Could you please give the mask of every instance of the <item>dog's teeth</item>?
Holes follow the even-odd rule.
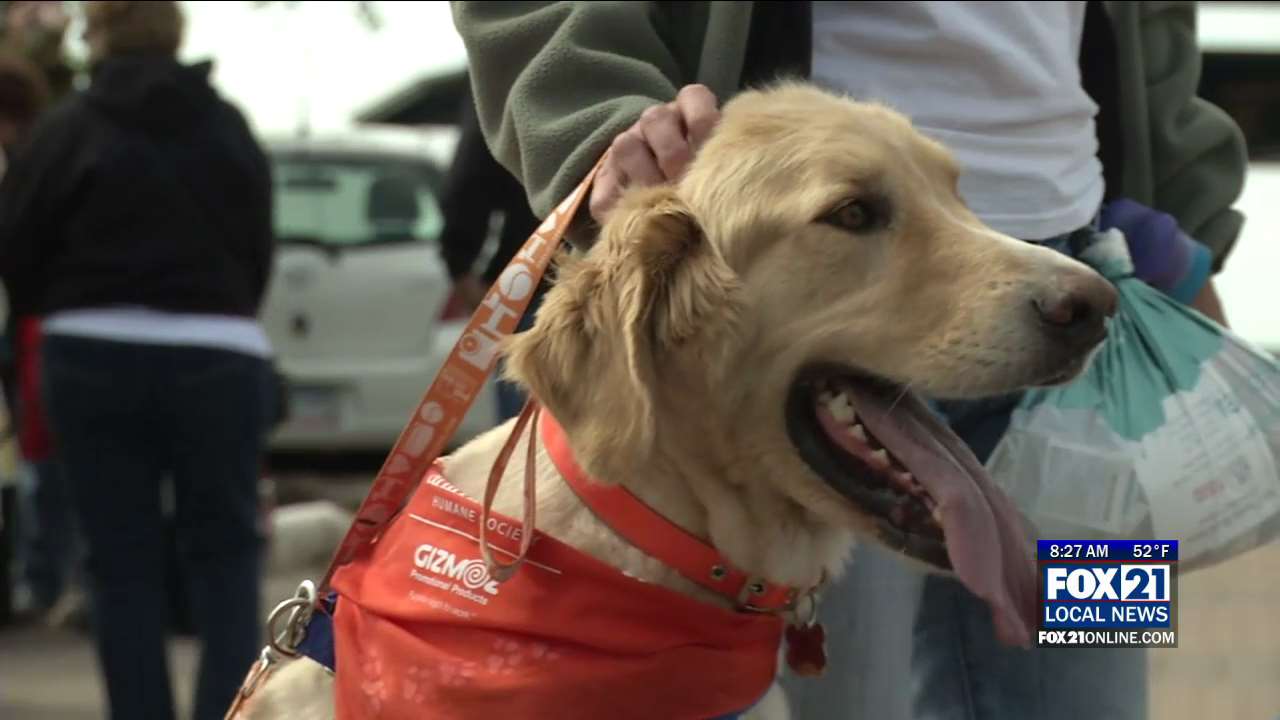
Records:
[[[890,465],[890,460],[887,451],[882,448],[872,452],[870,456],[871,464],[878,469],[887,469]]]
[[[846,397],[842,394],[836,396],[826,404],[834,419],[841,424],[847,425],[853,421],[855,416],[854,412]]]
[[[861,424],[855,424],[847,428],[846,433],[864,444],[868,441],[868,436],[865,430]]]
[[[900,471],[895,474],[896,480],[905,487],[917,487],[918,485],[912,473],[908,471]]]
[[[825,405],[830,405],[835,398],[835,396],[833,392],[829,390],[824,390],[818,395],[819,402]]]

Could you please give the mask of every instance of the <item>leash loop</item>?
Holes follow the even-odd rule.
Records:
[[[479,547],[489,573],[497,582],[504,582],[512,577],[526,558],[536,529],[536,472],[535,467],[537,440],[537,421],[541,407],[531,398],[526,403],[514,427],[493,466],[486,484],[480,516]],[[526,425],[530,426],[530,435],[527,445],[526,460],[523,474],[524,488],[523,528],[519,552],[514,561],[508,564],[501,563],[492,553],[487,537],[491,509],[508,462],[524,432]]]

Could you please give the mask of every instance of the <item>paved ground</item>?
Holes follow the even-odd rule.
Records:
[[[10,720],[96,720],[103,718],[101,690],[91,652],[84,638],[72,633],[25,628],[0,632],[0,717]],[[190,641],[175,642],[170,661],[171,672],[183,714],[187,713],[195,664],[195,651]]]
[[[0,720],[99,720],[104,717],[102,691],[97,672],[96,661],[87,637],[71,630],[53,630],[29,623],[25,626],[0,628]],[[282,502],[296,502],[321,498],[354,508],[363,497],[368,476],[349,471],[328,469],[323,477],[303,473],[287,474],[278,479],[277,493]],[[181,718],[188,717],[197,663],[197,648],[194,640],[176,637],[170,644],[169,666]],[[309,555],[320,563],[314,568],[304,567],[270,573],[264,588],[263,607],[268,609],[291,595],[302,579],[319,580],[331,548]]]
[[[1273,546],[1244,556],[1225,565],[1181,578],[1180,648],[1152,652],[1152,720],[1275,720],[1280,717],[1280,623],[1276,622],[1277,593],[1280,589],[1280,546]],[[91,651],[85,639],[73,633],[29,628],[0,630],[0,720],[88,720],[100,718],[100,689]],[[195,661],[194,647],[190,641],[175,640],[170,661],[178,696],[185,710],[190,693]],[[270,579],[264,601],[272,604],[289,595],[300,578],[316,576],[314,572],[294,571]],[[299,498],[315,494],[315,485],[304,483],[286,489]],[[358,499],[359,492],[338,487],[336,494]]]
[[[104,718],[102,693],[94,657],[87,638],[73,631],[56,631],[37,626],[0,629],[0,720],[100,720]],[[170,668],[181,716],[186,718],[193,690],[197,655],[194,641],[177,637],[170,645]],[[324,568],[315,571],[272,577],[267,584],[264,600],[268,607],[291,595],[299,580],[314,576]]]
[[[1280,625],[1276,618],[1280,588],[1280,547],[1274,544],[1217,567],[1194,573],[1180,580],[1179,648],[1152,652],[1152,718],[1159,720],[1274,720],[1280,717]]]

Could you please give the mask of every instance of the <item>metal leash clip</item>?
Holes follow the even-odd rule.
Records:
[[[316,585],[310,580],[304,580],[299,586],[293,597],[278,604],[269,615],[267,622],[267,629],[269,649],[290,658],[298,657],[297,648],[305,636],[306,628],[314,611],[316,599]],[[277,633],[276,628],[279,621],[288,612],[286,623],[283,629]]]
[[[300,584],[293,597],[278,604],[268,616],[266,627],[268,638],[268,645],[262,649],[258,660],[251,668],[226,715],[226,720],[232,720],[238,716],[240,709],[282,657],[296,658],[299,654],[296,649],[305,636],[306,627],[314,610],[317,586],[310,580],[305,580]],[[288,617],[282,631],[276,633],[276,626],[287,611]]]

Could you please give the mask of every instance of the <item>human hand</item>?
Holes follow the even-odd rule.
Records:
[[[616,203],[624,189],[633,186],[651,186],[678,179],[720,119],[717,99],[709,89],[702,85],[695,84],[682,87],[674,101],[648,108],[632,126],[618,135],[611,144],[609,156],[597,175],[593,184],[589,205],[591,215],[599,224]]]

